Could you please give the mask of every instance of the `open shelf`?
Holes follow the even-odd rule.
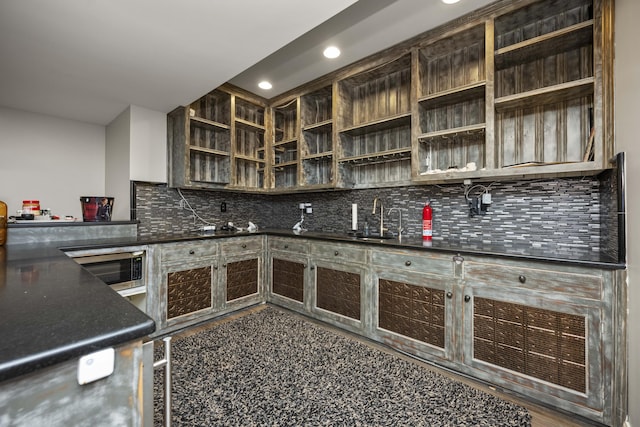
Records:
[[[292,161],[288,161],[279,163],[275,163],[274,162],[273,167],[277,169],[278,168],[289,166],[294,166],[298,164],[298,161],[296,160],[290,160]]]
[[[390,150],[363,155],[344,157],[339,159],[339,163],[350,163],[359,164],[366,163],[370,164],[375,163],[393,161],[410,157],[411,152],[411,148],[402,148],[400,149]]]
[[[259,163],[265,163],[265,160],[260,158],[258,158],[251,156],[239,154],[235,154],[233,158],[237,159],[254,162]]]
[[[203,147],[195,146],[190,146],[189,149],[193,152],[200,152],[200,153],[213,155],[229,157],[230,153],[229,152],[212,149]]]
[[[330,119],[329,119],[322,122],[312,124],[304,126],[301,130],[308,132],[324,132],[331,131],[333,123],[334,122]]]
[[[485,123],[473,124],[475,125],[464,126],[456,128],[452,128],[444,130],[431,132],[422,134],[418,136],[418,140],[425,142],[430,142],[434,140],[443,139],[451,139],[455,138],[460,135],[485,134],[486,125]]]
[[[486,81],[479,81],[462,86],[453,88],[420,98],[418,102],[422,105],[427,108],[456,104],[472,98],[484,97],[485,93]]]
[[[563,52],[593,43],[593,18],[552,32],[517,43],[496,50],[494,60],[496,69],[503,69],[514,65],[514,64],[536,60],[547,56],[549,52]]]
[[[301,97],[301,126],[303,130],[305,130],[331,122],[333,115],[333,108],[332,104],[333,96],[332,94],[333,90],[332,84],[310,93],[306,94]]]
[[[298,141],[298,139],[296,138],[291,138],[293,139],[284,140],[275,142],[273,145],[275,147],[285,146],[290,145],[296,145]]]
[[[368,122],[340,130],[340,133],[347,134],[354,136],[364,135],[364,134],[386,130],[406,125],[410,125],[411,121],[411,113],[404,113],[389,117]]]
[[[594,91],[594,77],[588,77],[582,79],[530,91],[502,97],[495,99],[495,107],[498,112],[510,109],[526,108],[559,102],[571,99],[579,98],[585,96],[592,95]]]
[[[205,129],[214,130],[230,130],[230,125],[222,123],[217,122],[203,118],[199,117],[190,117],[190,124],[193,126],[197,126],[201,127]]]
[[[260,124],[255,123],[247,120],[241,119],[236,118],[235,123],[236,121],[236,126],[241,127],[243,127],[248,129],[261,131],[265,131],[265,126]]]
[[[327,151],[329,152],[324,152],[308,155],[302,156],[302,160],[322,159],[325,158],[332,158],[333,156],[333,151]]]

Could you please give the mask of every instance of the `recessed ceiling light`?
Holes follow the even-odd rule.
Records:
[[[333,46],[329,46],[323,51],[324,56],[331,59],[336,58],[340,55],[340,51],[337,47]]]
[[[460,0],[442,0],[443,3],[448,4],[453,4],[458,2]]]
[[[260,89],[268,90],[272,88],[272,84],[270,82],[266,81],[261,81],[258,85]]]

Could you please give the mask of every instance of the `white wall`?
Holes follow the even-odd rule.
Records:
[[[130,220],[130,186],[129,182],[130,166],[130,107],[128,107],[115,119],[106,127],[106,177],[105,182],[106,196],[115,197],[114,208],[112,214],[112,220]]]
[[[167,117],[165,113],[136,106],[131,106],[131,151],[130,180],[158,182],[167,182]]]
[[[113,220],[130,220],[130,180],[157,182],[167,182],[166,114],[141,107],[131,105],[106,127],[106,195],[116,197],[113,213]]]
[[[61,216],[70,215],[81,218],[80,196],[103,195],[105,190],[105,128],[101,126],[6,108],[0,106],[0,200],[7,202],[10,214],[21,208],[23,199],[39,199],[43,208],[50,208],[53,213]]]
[[[631,426],[640,427],[640,288],[637,282],[640,274],[640,134],[637,129],[640,116],[640,57],[637,45],[640,35],[640,26],[637,21],[640,16],[640,2],[636,0],[617,0],[615,14],[616,42],[615,55],[615,126],[617,151],[625,151],[627,156],[627,246],[629,306],[628,326],[629,346],[629,409]]]

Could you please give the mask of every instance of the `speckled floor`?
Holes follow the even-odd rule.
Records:
[[[529,426],[531,417],[525,408],[443,376],[424,367],[331,331],[293,314],[271,307],[173,341],[173,411],[172,422],[174,426]],[[157,390],[156,425],[161,425],[161,390]]]

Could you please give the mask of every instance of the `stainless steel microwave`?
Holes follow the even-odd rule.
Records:
[[[145,284],[145,250],[137,250],[135,251],[126,251],[110,253],[96,254],[88,254],[81,256],[73,254],[68,254],[78,263],[98,278],[123,295],[128,294],[137,289],[146,289]]]

